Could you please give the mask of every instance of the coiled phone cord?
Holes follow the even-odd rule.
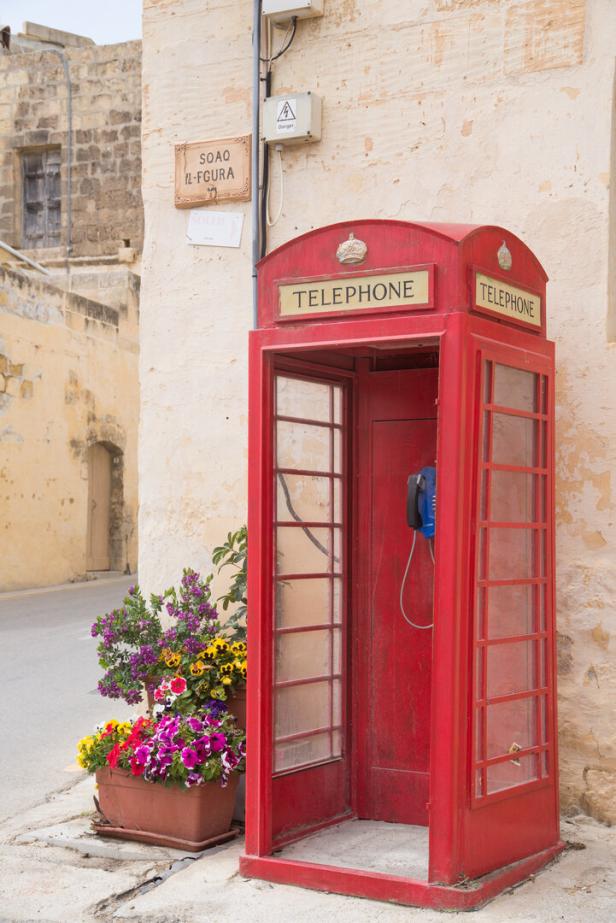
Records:
[[[414,531],[412,543],[401,585],[399,602],[402,615],[406,622],[412,627],[416,629],[423,630],[432,629],[434,622],[427,625],[420,625],[413,622],[408,616],[405,610],[403,600],[404,591],[415,549],[417,537],[417,531]],[[435,562],[433,547],[433,540],[429,539],[430,554],[434,565]]]

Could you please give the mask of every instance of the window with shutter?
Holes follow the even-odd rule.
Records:
[[[61,148],[51,148],[42,151],[23,153],[22,158],[23,222],[23,248],[28,249],[60,246],[61,203],[60,174],[61,166]]]

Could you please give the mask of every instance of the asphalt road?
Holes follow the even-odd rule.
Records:
[[[101,721],[114,717],[121,719],[136,711],[122,702],[102,698],[95,689],[101,673],[97,660],[95,639],[90,636],[90,627],[96,616],[118,605],[135,577],[122,577],[99,580],[45,591],[36,590],[0,595],[0,780],[0,821],[44,800],[46,795],[71,784],[78,770],[75,763],[76,742]]]

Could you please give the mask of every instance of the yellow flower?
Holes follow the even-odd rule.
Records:
[[[196,660],[190,667],[190,671],[191,675],[196,676],[200,676],[205,670],[205,664],[200,660]]]
[[[173,653],[165,659],[166,665],[170,668],[175,668],[180,665],[181,661],[181,657],[178,653]]]
[[[216,647],[218,651],[225,651],[229,650],[229,645],[227,641],[223,638],[216,638],[214,642],[214,646]]]
[[[232,681],[231,677],[227,676],[224,676],[222,679],[222,684],[225,685],[229,685],[233,682]]]
[[[225,701],[227,697],[225,689],[221,685],[216,687],[212,688],[210,694],[212,698],[221,700]]]

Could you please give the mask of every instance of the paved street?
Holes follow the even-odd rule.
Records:
[[[95,690],[100,673],[96,655],[96,641],[90,635],[90,626],[97,615],[119,604],[134,577],[117,577],[43,591],[36,590],[0,595],[0,674],[3,678],[0,717],[3,732],[0,754],[0,821],[44,800],[47,794],[71,784],[75,777],[75,743],[102,719],[129,715],[135,711],[123,703],[102,699]]]

